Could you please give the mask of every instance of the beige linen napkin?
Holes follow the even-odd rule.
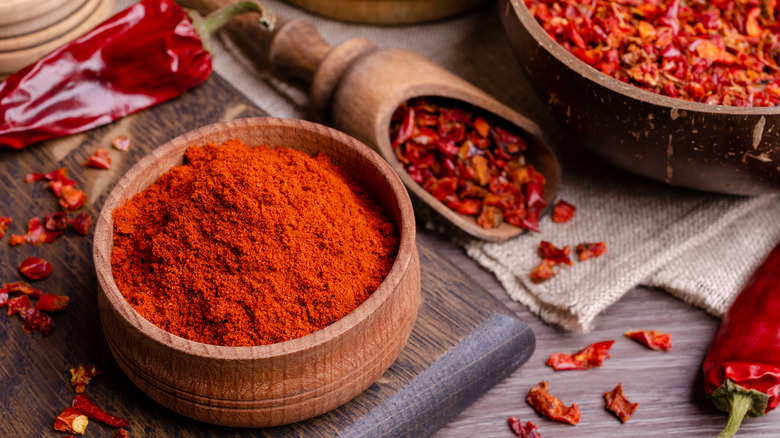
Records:
[[[334,45],[350,38],[363,37],[383,48],[404,48],[428,57],[544,126],[559,150],[564,173],[559,196],[579,208],[572,222],[555,225],[547,216],[541,220],[542,234],[527,233],[506,243],[496,244],[467,239],[460,241],[469,256],[494,273],[512,298],[526,305],[546,321],[574,331],[590,331],[598,314],[639,283],[662,288],[683,300],[718,316],[723,314],[745,280],[780,237],[780,197],[776,195],[748,198],[705,193],[672,187],[637,177],[608,165],[581,149],[575,140],[568,139],[527,84],[505,36],[495,4],[457,18],[422,25],[382,27],[348,24],[317,17],[279,1],[265,0],[266,4],[281,17],[304,17],[314,24],[326,41]],[[274,77],[224,38],[214,43],[215,70],[271,116],[300,118],[320,121],[320,116],[312,112],[305,88]],[[536,286],[528,280],[528,274],[539,261],[535,251],[542,238],[560,246],[596,241],[607,242],[607,254],[563,269],[556,278]],[[120,10],[135,1],[117,0]]]

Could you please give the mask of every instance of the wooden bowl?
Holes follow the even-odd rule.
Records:
[[[568,129],[571,135],[601,157],[617,166],[646,177],[673,185],[715,192],[746,195],[755,195],[780,191],[780,108],[744,108],[691,102],[652,93],[624,83],[590,67],[555,42],[536,21],[521,0],[500,0],[499,5],[503,24],[511,44],[531,84],[544,102],[548,102],[554,114]]]
[[[411,202],[401,182],[385,161],[363,144],[341,132],[309,122],[268,118],[251,118],[219,123],[201,128],[173,139],[141,160],[120,180],[107,199],[96,225],[93,253],[99,286],[98,301],[103,330],[114,357],[131,380],[150,397],[178,413],[204,422],[235,427],[261,427],[288,424],[324,413],[350,400],[372,384],[394,361],[409,336],[417,313],[420,291],[419,259],[415,244],[415,226]],[[184,151],[189,146],[215,142],[219,144],[234,137],[252,145],[280,145],[310,153],[323,152],[336,164],[350,170],[350,174],[385,209],[400,231],[399,251],[389,274],[374,293],[354,311],[326,328],[300,338],[275,344],[247,347],[228,347],[204,344],[177,337],[152,324],[135,311],[123,297],[113,279],[110,258],[113,245],[112,211],[138,192],[142,191],[173,166],[182,164]]]
[[[320,15],[345,21],[360,23],[385,25],[418,23],[445,18],[466,12],[487,3],[490,0],[330,0],[326,1],[318,0],[286,0],[290,3]]]
[[[86,0],[39,0],[35,1],[27,0],[6,0],[0,7],[0,38],[5,38],[23,35],[51,26],[67,17],[82,6]]]

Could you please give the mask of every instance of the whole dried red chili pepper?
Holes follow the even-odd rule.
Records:
[[[86,415],[91,419],[99,421],[112,427],[122,428],[130,425],[129,421],[109,414],[92,403],[87,396],[83,394],[75,395],[72,405],[72,407],[77,409]]]
[[[625,396],[620,382],[613,390],[604,394],[606,406],[605,407],[614,414],[624,423],[630,419],[631,415],[635,412],[638,407],[638,403],[630,403],[625,397]]]
[[[654,350],[669,351],[672,345],[671,337],[671,333],[662,333],[655,330],[634,330],[632,331],[625,332],[625,336],[638,342]]]
[[[52,269],[51,263],[43,259],[35,257],[29,257],[19,264],[18,269],[22,275],[31,280],[40,280],[46,278],[51,273]]]
[[[541,381],[538,385],[531,388],[526,400],[531,406],[541,414],[549,418],[570,424],[576,425],[580,419],[581,415],[578,405],[574,403],[568,408],[558,399],[548,392],[549,385],[547,381]]]
[[[78,410],[72,407],[68,407],[60,414],[57,417],[54,424],[54,429],[60,431],[73,434],[83,434],[85,431],[88,424],[88,417]]]
[[[744,417],[758,417],[775,409],[780,401],[780,307],[780,244],[778,244],[745,285],[725,315],[710,347],[703,364],[705,390],[717,408],[729,413],[728,425],[718,437],[730,437],[735,434]]]
[[[177,96],[205,81],[212,71],[208,37],[235,14],[252,11],[261,12],[260,25],[267,29],[272,29],[275,19],[259,2],[240,2],[226,6],[205,19],[194,13],[190,15],[171,0],[144,0],[115,15],[83,36],[57,49],[33,64],[15,73],[0,84],[0,145],[19,149],[36,142],[88,130]]]
[[[608,352],[615,340],[610,340],[592,344],[586,347],[582,350],[574,354],[554,353],[548,358],[546,364],[552,367],[556,370],[583,370],[588,368],[601,366],[604,360],[610,357]]]

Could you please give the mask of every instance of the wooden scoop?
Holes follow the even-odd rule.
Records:
[[[525,230],[505,223],[494,229],[485,229],[477,225],[475,218],[455,212],[436,199],[410,177],[396,157],[391,147],[390,128],[392,115],[402,103],[414,97],[435,96],[456,99],[483,109],[515,125],[528,142],[527,160],[547,178],[544,194],[549,206],[555,196],[559,183],[559,164],[538,125],[504,105],[476,87],[420,55],[401,49],[379,49],[366,39],[351,39],[334,47],[325,42],[311,24],[303,20],[278,20],[276,30],[271,33],[261,31],[252,17],[239,15],[227,26],[227,30],[243,49],[254,55],[260,54],[278,71],[304,80],[311,84],[310,95],[315,106],[330,118],[334,127],[355,137],[376,150],[396,171],[416,201],[425,203],[454,225],[472,236],[489,241],[503,241],[521,234]],[[206,14],[233,0],[177,0],[180,4]]]

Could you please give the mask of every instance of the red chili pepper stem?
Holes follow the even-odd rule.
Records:
[[[223,26],[229,22],[231,18],[237,15],[248,12],[258,12],[260,16],[258,23],[265,31],[271,31],[275,28],[276,16],[272,13],[261,3],[252,1],[240,1],[223,6],[205,17],[204,17],[194,10],[182,8],[188,15],[203,44],[204,49],[211,53],[210,37]]]
[[[767,394],[751,389],[749,390],[735,383],[731,379],[727,379],[724,383],[713,392],[710,397],[712,402],[719,409],[729,413],[727,424],[725,428],[716,438],[730,438],[735,435],[745,417],[759,417],[764,415],[767,405],[769,397]]]

